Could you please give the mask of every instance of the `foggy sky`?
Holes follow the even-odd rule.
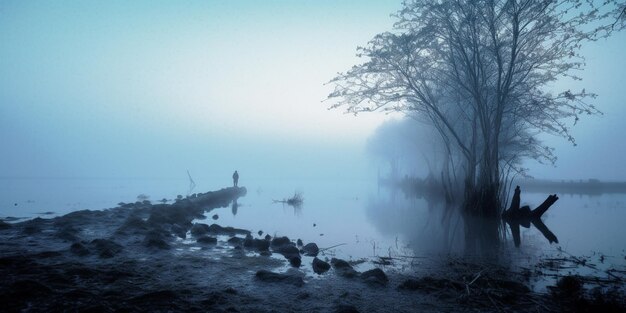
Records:
[[[333,178],[338,177],[369,177],[376,172],[365,156],[364,145],[377,126],[391,117],[383,114],[343,115],[340,110],[326,110],[330,103],[321,102],[331,89],[323,83],[360,61],[355,56],[356,46],[363,45],[377,33],[390,30],[394,20],[388,15],[400,8],[400,1],[194,1],[184,3],[153,1],[0,1],[0,138],[4,151],[0,156],[0,177],[184,177],[187,169],[199,176],[228,176],[235,168],[246,175],[269,177]],[[626,155],[626,109],[624,91],[626,34],[596,43],[583,50],[589,59],[582,84],[558,83],[556,89],[584,87],[600,95],[595,103],[606,115],[581,120],[573,132],[579,145],[574,148],[563,139],[546,137],[559,155],[558,168],[530,164],[533,176],[552,178],[596,178],[614,180],[626,180],[626,164],[622,161]]]
[[[367,135],[386,116],[372,115],[359,118],[326,109],[330,104],[321,102],[331,89],[323,84],[355,62],[355,48],[377,33],[391,27],[392,21],[389,15],[400,4],[356,1],[295,2],[291,1],[191,1],[181,5],[174,2],[141,1],[73,2],[45,2],[1,1],[0,8],[0,134],[6,152],[0,158],[0,177],[125,177],[184,176],[187,168],[200,175],[221,175],[237,168],[247,175],[304,177],[345,173],[360,176],[366,165],[362,157],[362,147]]]

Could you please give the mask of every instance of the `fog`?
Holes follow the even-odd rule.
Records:
[[[554,148],[557,159],[554,164],[547,163],[541,164],[533,160],[525,160],[522,166],[527,168],[527,174],[533,178],[559,180],[599,179],[606,181],[626,181],[626,164],[622,161],[626,156],[626,140],[622,137],[626,132],[626,97],[621,91],[626,80],[626,61],[622,56],[626,48],[626,33],[617,33],[611,38],[592,43],[585,47],[582,52],[586,57],[587,69],[580,74],[582,81],[573,82],[564,79],[551,87],[553,91],[584,88],[598,94],[598,98],[591,101],[602,111],[601,115],[585,116],[575,124],[573,120],[566,122],[576,140],[576,146],[561,137],[546,135],[540,136],[545,144]],[[389,163],[392,157],[398,160],[398,174],[424,176],[428,175],[429,163],[433,164],[445,154],[442,147],[437,145],[440,136],[428,124],[410,117],[399,116],[382,123],[369,138],[367,151],[372,160],[387,174],[391,171]]]
[[[355,118],[336,110],[329,111],[323,101],[330,90],[324,85],[336,72],[355,63],[354,49],[378,32],[391,26],[392,21],[386,12],[393,12],[398,4],[353,2],[310,4],[278,1],[268,4],[249,2],[193,2],[183,7],[170,3],[137,2],[131,5],[123,2],[61,4],[52,2],[28,3],[4,0],[0,6],[0,135],[5,149],[0,161],[0,176],[13,178],[28,177],[185,177],[187,168],[196,177],[227,177],[238,168],[244,177],[299,177],[303,178],[368,177],[368,165],[363,157],[363,146],[367,137],[386,116],[371,115]]]
[[[611,36],[588,42],[576,25],[597,27],[599,12],[584,10],[595,3],[514,1],[380,1],[376,0],[264,1],[38,1],[0,0],[0,277],[0,298],[7,298],[8,311],[209,311],[386,312],[392,307],[398,311],[570,311],[581,303],[583,311],[623,311],[626,273],[625,229],[626,209],[626,57],[625,7],[622,1],[607,1],[619,23]],[[528,156],[550,156],[537,141],[554,148],[555,164],[542,164]],[[566,126],[576,142],[545,133],[560,133]],[[584,69],[579,71],[575,54],[581,41]],[[558,7],[573,4],[581,20]],[[586,101],[600,111],[578,100],[588,95],[582,89],[599,95]],[[465,46],[469,42],[474,55],[467,60]],[[581,81],[553,75],[567,76],[573,71]]]
[[[326,2],[311,4],[278,1],[263,5],[252,2],[197,2],[181,8],[167,3],[151,4],[141,1],[130,5],[121,2],[56,4],[52,2],[31,3],[4,1],[0,7],[0,104],[0,136],[5,148],[0,164],[2,177],[184,177],[187,169],[197,176],[223,176],[238,168],[244,176],[321,178],[348,177],[373,177],[378,169],[365,156],[365,142],[382,122],[399,116],[379,114],[344,115],[341,110],[326,110],[329,87],[324,85],[335,73],[356,64],[355,47],[365,44],[374,34],[390,28],[394,20],[387,14],[398,9],[399,4],[376,2]],[[574,147],[560,138],[546,137],[547,142],[556,148],[558,159],[556,167],[528,163],[534,177],[571,179],[586,178],[620,180],[626,177],[626,165],[620,161],[626,153],[626,142],[621,137],[626,130],[623,97],[625,34],[621,34],[586,46],[587,65],[582,82],[554,86],[555,90],[582,86],[601,95],[595,102],[605,115],[581,120],[572,130],[579,146]]]

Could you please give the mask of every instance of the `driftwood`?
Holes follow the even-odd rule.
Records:
[[[529,228],[531,223],[539,230],[550,243],[554,242],[558,244],[558,239],[541,220],[541,216],[558,200],[558,196],[556,194],[548,196],[546,200],[534,210],[530,210],[529,206],[520,207],[520,197],[521,191],[519,186],[516,186],[512,200],[509,209],[502,213],[502,217],[511,228],[514,241],[516,247],[519,247],[521,242],[520,231],[520,226],[527,228]]]

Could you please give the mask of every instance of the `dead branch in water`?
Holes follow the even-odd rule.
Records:
[[[281,203],[296,207],[301,206],[304,200],[304,199],[301,192],[294,192],[294,195],[290,198],[285,199],[281,200],[273,200],[273,203]]]

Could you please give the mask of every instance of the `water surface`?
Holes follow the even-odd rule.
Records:
[[[454,232],[446,237],[441,234],[442,224],[441,207],[424,199],[408,197],[401,193],[382,189],[373,180],[253,180],[242,178],[239,185],[247,187],[248,193],[233,206],[215,210],[207,214],[206,223],[217,223],[272,235],[278,235],[315,243],[321,248],[336,247],[325,251],[329,256],[334,254],[347,259],[371,258],[377,256],[410,257],[430,257],[457,251],[463,246],[452,237],[462,235]],[[147,195],[153,203],[161,199],[173,199],[178,195],[214,190],[229,186],[230,179],[196,179],[196,186],[191,190],[188,178],[171,179],[4,179],[0,180],[0,217],[31,218],[37,216],[47,218],[82,209],[103,209],[117,206],[117,202],[135,202],[140,194]],[[535,261],[537,257],[549,257],[565,253],[597,261],[602,257],[603,268],[614,267],[623,268],[626,264],[626,227],[622,226],[626,218],[626,194],[604,194],[600,195],[562,195],[543,217],[545,223],[558,238],[559,244],[550,244],[535,227],[522,228],[522,242],[519,248],[513,247],[509,229],[505,248],[513,257]],[[532,208],[540,204],[549,193],[526,193],[522,191],[522,205],[527,204]],[[290,197],[300,191],[304,197],[303,206],[299,208],[272,202]],[[463,223],[458,217],[452,217],[449,222],[453,228]],[[215,214],[219,215],[216,222],[210,218]]]

